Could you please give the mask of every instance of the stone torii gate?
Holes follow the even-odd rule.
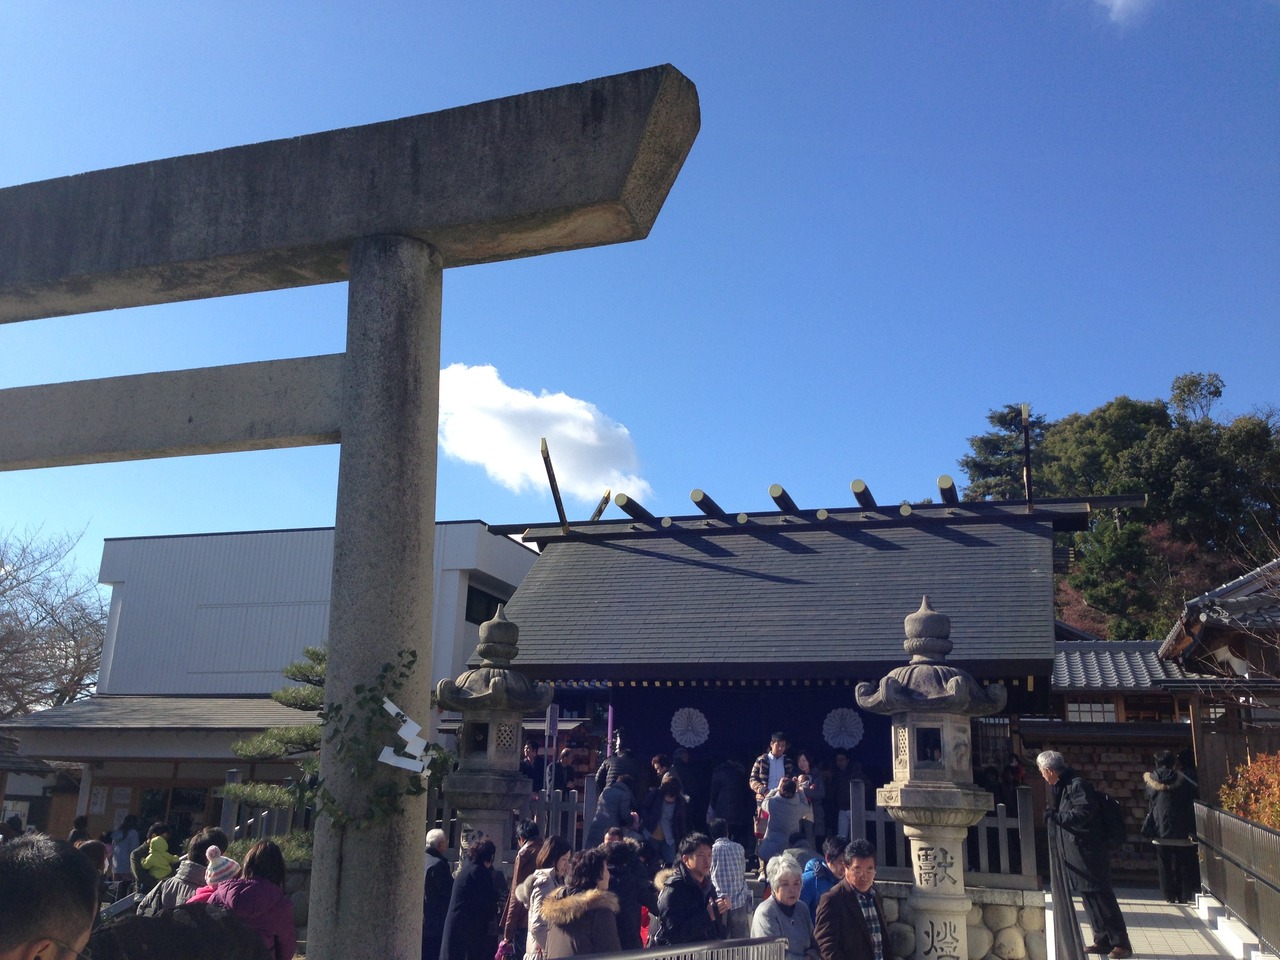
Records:
[[[0,323],[349,280],[347,343],[343,354],[0,390],[0,471],[341,442],[326,701],[343,704],[403,649],[419,650],[419,664],[430,664],[442,270],[451,267],[645,238],[695,139],[700,123],[696,88],[668,65],[393,121],[106,170],[0,189]],[[317,827],[307,954],[315,960],[416,957],[419,953],[425,800],[408,797],[403,815],[359,829]],[[388,766],[369,782],[355,782],[327,743],[321,754],[322,775],[339,800],[357,805],[388,779],[406,775]],[[429,670],[422,670],[396,696],[400,708],[420,721],[429,718]]]

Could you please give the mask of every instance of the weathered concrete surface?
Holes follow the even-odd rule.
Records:
[[[645,238],[699,130],[699,104],[694,84],[667,65],[398,120],[99,171],[0,189],[0,322],[4,322],[346,280],[349,249],[358,237],[401,234],[431,242],[448,267]]]
[[[340,407],[343,354],[309,357],[0,390],[0,471],[178,456],[291,447],[339,442],[341,429]]]
[[[357,686],[374,684],[384,663],[397,663],[400,650],[418,650],[418,667],[394,700],[406,714],[426,726],[429,718],[442,262],[430,245],[415,239],[385,236],[362,239],[352,248],[332,593],[325,692],[327,709],[340,702],[350,714]],[[314,960],[417,957],[421,949],[421,902],[426,797],[403,797],[404,814],[367,825],[336,826],[328,817],[317,818],[307,955]],[[366,780],[356,780],[328,738],[321,748],[321,778],[345,809],[359,812],[381,784],[406,784],[407,772],[387,766]],[[375,756],[384,744],[364,744]]]

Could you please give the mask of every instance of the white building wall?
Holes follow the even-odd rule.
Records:
[[[113,589],[98,690],[99,694],[202,694],[245,695],[266,694],[284,684],[280,669],[301,657],[304,646],[322,646],[327,639],[333,544],[333,528],[107,540],[99,580]],[[437,524],[432,680],[457,674],[476,645],[477,628],[465,622],[466,589],[472,577],[488,591],[509,596],[532,565],[536,554],[520,544],[488,533],[482,522]]]

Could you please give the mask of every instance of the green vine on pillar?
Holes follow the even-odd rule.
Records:
[[[400,722],[383,708],[385,699],[397,702],[397,696],[414,671],[418,653],[413,650],[399,650],[396,661],[383,664],[374,680],[368,684],[357,684],[353,689],[354,698],[348,703],[333,703],[320,714],[325,742],[334,745],[336,759],[355,783],[376,783],[365,804],[357,810],[339,801],[322,780],[318,785],[318,812],[340,828],[351,826],[363,828],[384,822],[402,813],[404,798],[424,794],[429,780],[442,778],[452,766],[453,754],[436,744],[429,744],[425,758],[427,766],[420,774],[378,763],[383,747],[397,745]]]

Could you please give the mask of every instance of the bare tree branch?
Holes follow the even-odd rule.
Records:
[[[95,580],[72,566],[69,558],[79,536],[42,537],[39,531],[19,533],[13,530],[0,533],[0,665],[0,719],[7,719],[87,697],[96,685],[106,627],[106,605]]]

